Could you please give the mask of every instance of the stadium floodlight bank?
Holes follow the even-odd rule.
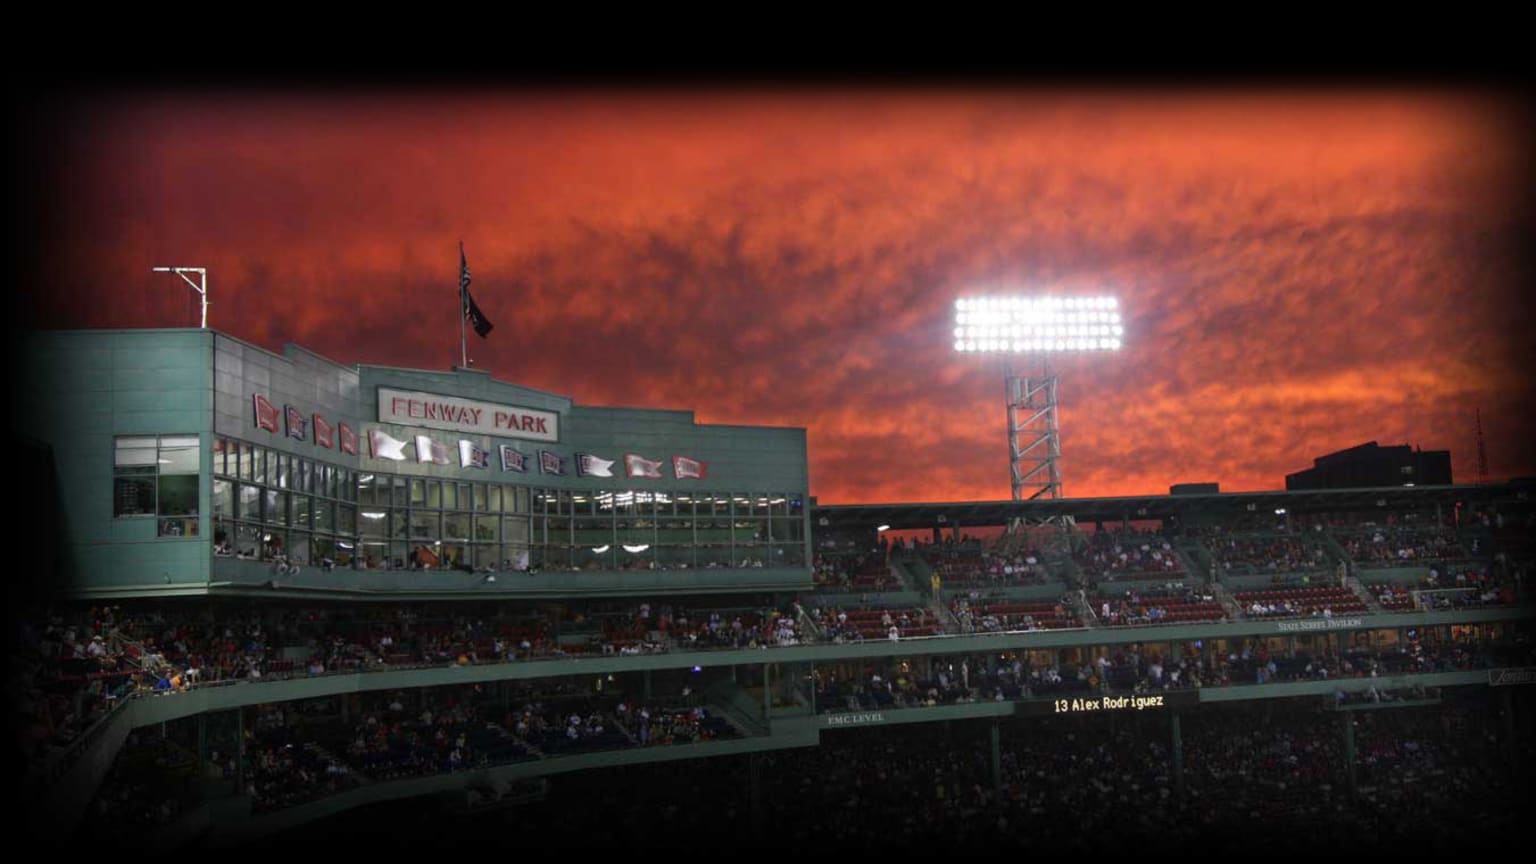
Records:
[[[1089,297],[978,297],[957,299],[955,309],[954,347],[957,352],[1033,354],[1085,351],[1114,351],[1120,348],[1124,333],[1117,299],[1109,296]]]
[[[1118,298],[1107,296],[981,296],[960,298],[955,301],[954,346],[956,353],[1002,355],[1005,367],[1011,490],[1014,500],[1061,497],[1060,442],[1057,403],[1057,379],[1050,362],[1051,354],[1119,351],[1125,335]],[[1026,354],[1039,372],[1027,378],[1016,373],[1012,357]]]

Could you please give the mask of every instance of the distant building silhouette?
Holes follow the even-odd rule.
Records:
[[[1286,490],[1299,490],[1378,487],[1412,485],[1450,485],[1452,481],[1450,454],[1449,450],[1425,451],[1405,445],[1382,448],[1375,440],[1367,443],[1316,458],[1312,468],[1286,476]]]

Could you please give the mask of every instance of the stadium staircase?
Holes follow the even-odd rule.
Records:
[[[1371,614],[1381,614],[1387,611],[1381,605],[1373,593],[1355,576],[1348,576],[1345,581],[1345,585],[1364,603]]]
[[[1198,537],[1180,537],[1174,545],[1175,549],[1180,555],[1186,571],[1192,575],[1199,576],[1206,582],[1217,582],[1217,575],[1214,560],[1209,551],[1199,542]]]
[[[1069,592],[1072,607],[1083,626],[1092,629],[1105,625],[1099,621],[1097,613],[1093,610],[1092,605],[1086,598],[1086,592],[1083,588]]]
[[[1209,583],[1210,590],[1221,605],[1226,615],[1232,620],[1242,620],[1243,616],[1241,605],[1231,594],[1221,582],[1214,580]]]

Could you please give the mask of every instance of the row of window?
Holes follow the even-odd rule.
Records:
[[[492,572],[537,569],[664,569],[804,566],[804,545],[735,535],[704,536],[695,544],[662,539],[656,542],[614,542],[612,536],[577,538],[576,545],[516,537],[527,525],[508,533],[501,542],[479,542],[451,539],[395,539],[366,536],[354,538],[215,519],[215,551],[217,555],[300,565],[327,565],[357,569],[467,569]]]

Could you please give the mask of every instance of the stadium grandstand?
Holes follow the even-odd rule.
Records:
[[[702,425],[687,411],[598,408],[459,368],[447,372],[339,364],[294,345],[278,355],[212,330],[33,333],[16,376],[26,474],[47,505],[28,518],[42,549],[29,592],[12,587],[10,676],[19,785],[30,829],[45,843],[83,848],[309,850],[661,848],[719,855],[745,843],[797,853],[863,849],[1121,854],[1493,850],[1508,846],[1530,794],[1536,489],[1520,483],[904,504],[818,505],[809,495],[805,429]]]

